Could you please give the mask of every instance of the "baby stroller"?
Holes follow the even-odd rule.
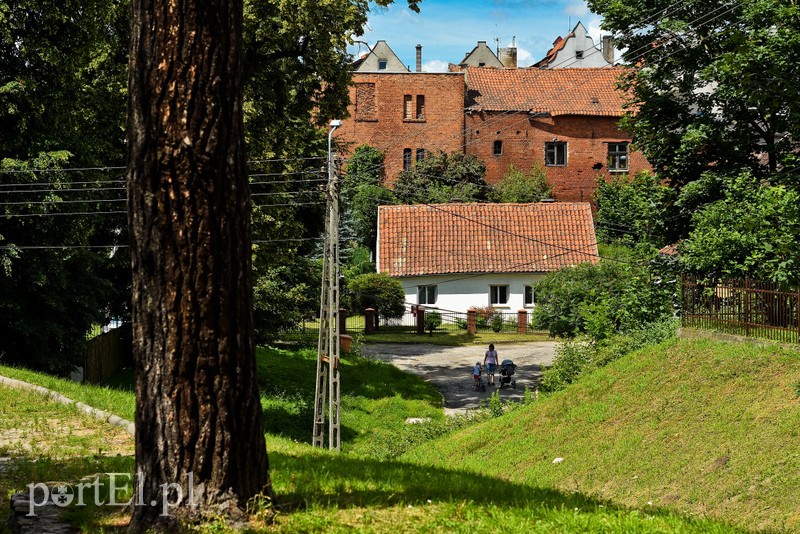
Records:
[[[512,360],[507,359],[503,360],[500,366],[499,377],[499,387],[502,388],[505,384],[510,384],[512,388],[516,388],[516,381],[511,377],[515,374],[516,366]]]

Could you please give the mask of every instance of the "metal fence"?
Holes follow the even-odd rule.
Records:
[[[467,333],[468,325],[468,313],[435,308],[423,307],[426,325],[425,332],[437,334],[452,334]],[[476,333],[518,333],[518,324],[519,320],[517,312],[487,308],[478,308],[476,315]],[[417,333],[418,315],[420,307],[409,304],[402,316],[395,318],[378,317],[376,333],[402,333],[413,334]],[[299,336],[303,338],[312,338],[318,335],[319,319],[311,319],[302,321],[293,327],[282,331],[281,335]],[[348,315],[346,322],[346,332],[351,334],[366,331],[366,322],[364,314]],[[534,333],[532,326],[528,323],[527,332]],[[527,322],[531,321],[531,314],[527,315]]]
[[[724,279],[706,280],[684,274],[682,281],[682,326],[711,330],[790,343],[800,343],[800,290],[787,290],[774,283],[750,280]]]

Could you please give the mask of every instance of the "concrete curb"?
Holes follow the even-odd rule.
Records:
[[[77,402],[59,393],[40,386],[0,375],[0,384],[15,389],[26,390],[34,392],[56,402],[67,405],[74,405],[78,410],[99,421],[108,423],[114,426],[121,427],[132,436],[135,436],[135,427],[134,423],[108,412],[94,408],[81,402]]]

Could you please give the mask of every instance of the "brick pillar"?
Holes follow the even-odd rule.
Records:
[[[367,308],[364,312],[365,318],[365,333],[368,334],[374,333],[375,329],[375,309],[371,308]]]
[[[467,331],[469,335],[475,335],[477,331],[477,311],[474,307],[467,310]]]
[[[425,333],[425,319],[424,321],[425,313],[425,309],[421,307],[417,307],[416,316],[416,328],[417,334],[422,335]]]
[[[518,334],[527,334],[527,324],[528,326],[527,317],[527,311],[523,309],[518,311]]]
[[[346,309],[340,307],[339,312],[338,334],[347,334],[347,321],[348,313]]]

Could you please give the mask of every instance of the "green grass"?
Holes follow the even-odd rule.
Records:
[[[420,335],[415,333],[392,330],[384,328],[377,332],[367,335],[360,331],[349,330],[347,334],[362,337],[364,343],[402,343],[406,344],[423,343],[444,346],[468,346],[476,344],[483,345],[490,343],[521,343],[552,340],[547,332],[536,331],[527,334],[507,333],[481,332],[471,336],[463,332],[434,332],[433,336],[427,333]],[[287,344],[315,347],[317,343],[317,333],[309,331],[305,333],[282,334],[280,341]]]
[[[135,410],[135,399],[133,393],[133,377],[131,371],[124,371],[112,378],[107,385],[94,385],[82,384],[65,379],[25,369],[0,365],[0,375],[38,385],[58,392],[73,400],[83,402],[93,407],[104,410],[129,420],[133,421]]]
[[[0,390],[0,404],[3,415],[0,419],[0,456],[12,457],[11,463],[4,463],[0,470],[0,533],[8,532],[8,527],[4,521],[10,495],[18,491],[27,491],[27,484],[54,481],[76,481],[88,475],[112,472],[133,473],[133,439],[124,430],[92,419],[82,414],[73,406],[68,406],[46,400],[43,396],[31,392],[12,389],[2,386]],[[118,510],[107,509],[99,512],[95,509],[91,524],[96,525]],[[77,510],[84,513],[88,510]]]
[[[698,340],[667,343],[629,355],[560,392],[531,405],[411,451],[401,459],[436,469],[458,464],[468,471],[485,474],[488,464],[501,465],[496,474],[510,483],[574,492],[633,508],[664,508],[712,517],[747,528],[800,531],[800,438],[800,404],[792,385],[800,374],[800,354],[787,349]],[[564,462],[552,463],[559,456]]]
[[[450,425],[441,415],[439,394],[426,384],[387,365],[358,357],[342,359],[342,454],[310,448],[311,414],[316,356],[313,351],[258,350],[258,364],[273,485],[282,505],[272,524],[252,523],[255,530],[267,532],[500,532],[743,532],[755,529],[800,530],[800,516],[794,503],[800,502],[800,401],[794,390],[800,376],[800,355],[787,350],[703,341],[683,341],[651,348],[625,357],[560,392],[499,416]],[[431,417],[429,425],[404,425],[405,417]],[[211,522],[200,531],[217,532],[220,526]],[[99,525],[84,517],[87,532]],[[54,381],[56,389],[73,385]],[[82,398],[75,389],[65,395]]]

